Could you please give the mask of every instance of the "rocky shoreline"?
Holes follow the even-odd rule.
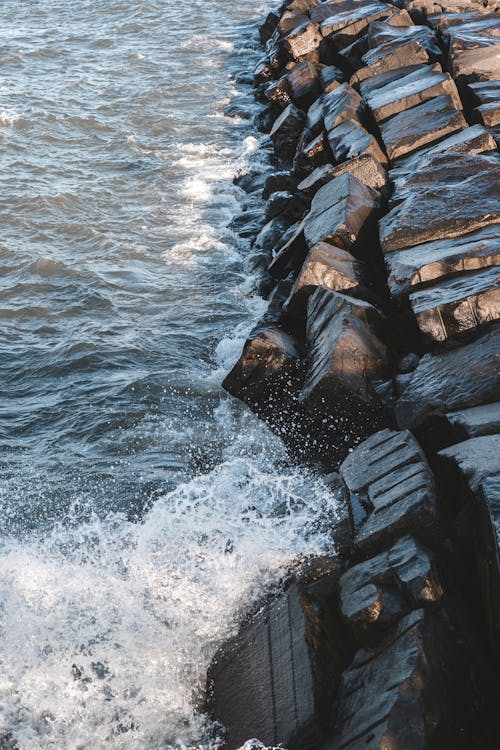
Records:
[[[269,310],[247,339],[241,357],[222,385],[277,431],[296,460],[317,464],[339,497],[339,516],[331,521],[335,557],[312,561],[216,655],[208,676],[209,711],[227,728],[226,747],[232,750],[254,736],[267,745],[338,749],[497,748],[500,729],[497,713],[500,630],[500,418],[498,367],[500,332],[500,156],[500,4],[491,0],[329,0],[291,0],[269,14],[259,29],[265,53],[254,74],[256,97],[265,104],[255,123],[273,142],[276,170],[265,178],[245,176],[244,189],[267,199],[264,217],[240,217],[241,232],[254,237],[254,252],[266,269],[261,291],[269,300]]]

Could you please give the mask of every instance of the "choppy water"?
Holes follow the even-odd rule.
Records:
[[[235,75],[251,69],[257,56],[251,30],[261,9],[259,0],[194,2],[111,0],[2,0],[0,14],[0,436],[0,747],[161,749],[210,743],[211,727],[197,711],[207,665],[221,640],[233,631],[239,615],[300,555],[321,550],[329,543],[327,523],[334,501],[320,481],[289,465],[281,445],[247,411],[224,396],[218,384],[264,304],[254,295],[245,262],[246,245],[227,229],[228,220],[240,209],[245,196],[231,182],[235,172],[261,153],[249,118],[253,107],[251,91],[236,91]]]

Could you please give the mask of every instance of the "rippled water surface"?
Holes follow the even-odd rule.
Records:
[[[323,521],[333,502],[320,481],[289,465],[281,445],[249,414],[223,394],[219,385],[246,333],[263,310],[245,266],[246,245],[226,227],[245,197],[232,183],[233,174],[263,153],[250,119],[253,107],[251,92],[237,87],[238,74],[252,70],[257,54],[253,28],[262,8],[258,0],[241,3],[219,0],[201,2],[82,0],[4,0],[0,6],[0,221],[0,746],[16,748],[161,748],[208,744],[213,730],[199,711],[205,670],[217,646],[233,629],[244,608],[277,580],[297,555],[321,550],[328,541]]]

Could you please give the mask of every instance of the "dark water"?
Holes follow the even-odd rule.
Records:
[[[262,308],[245,265],[246,245],[226,227],[242,206],[244,194],[231,183],[234,173],[265,152],[251,124],[251,90],[236,88],[235,76],[252,69],[258,55],[253,30],[261,3],[204,2],[80,0],[4,0],[0,8],[0,224],[0,617],[0,735],[6,748],[160,748],[209,743],[210,727],[196,710],[207,664],[220,641],[231,632],[242,609],[282,575],[283,570],[297,555],[323,549],[327,536],[321,518],[332,502],[320,481],[289,465],[281,445],[245,410],[222,394],[219,384]]]

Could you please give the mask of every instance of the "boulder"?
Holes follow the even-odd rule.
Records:
[[[431,554],[410,535],[402,536],[392,547],[378,555],[351,567],[340,577],[340,601],[342,613],[355,638],[362,641],[399,620],[411,611],[436,602],[441,598],[443,591]]]
[[[458,719],[450,716],[450,703],[454,706],[452,675],[456,656],[453,652],[446,626],[435,613],[424,610],[418,610],[408,615],[386,633],[380,642],[357,652],[348,670],[344,672],[341,683],[335,735],[325,746],[325,750],[385,750],[389,748],[414,750],[432,747],[433,736],[439,732],[444,741],[438,746],[450,748],[456,746],[449,736],[454,733],[454,724]]]
[[[264,199],[268,199],[272,193],[284,191],[293,192],[297,187],[297,178],[288,171],[280,171],[268,175],[265,180],[263,186],[263,192],[262,194]]]
[[[385,549],[401,535],[409,533],[425,540],[434,540],[439,533],[436,495],[433,478],[424,454],[414,437],[408,431],[398,432],[386,429],[372,435],[350,452],[340,468],[340,474],[348,489],[355,534],[354,545],[365,554]]]
[[[294,105],[289,104],[274,123],[270,133],[271,140],[277,153],[284,158],[291,159],[295,153],[305,120],[305,114]]]
[[[331,153],[326,135],[322,132],[310,141],[303,143],[300,141],[293,161],[293,170],[295,175],[300,176],[308,175],[317,167],[329,162],[331,159]]]
[[[361,96],[345,82],[333,91],[323,96],[323,114],[324,126],[328,132],[346,120],[357,120],[361,103]]]
[[[310,105],[320,93],[320,86],[318,78],[318,67],[306,61],[300,63],[290,70],[286,77],[288,83],[290,95],[293,102],[300,108],[304,108]]]
[[[462,109],[462,104],[455,83],[449,74],[431,70],[431,66],[422,66],[427,68],[426,72],[418,70],[400,77],[398,81],[387,84],[370,93],[363,91],[363,95],[377,123],[382,122],[394,115],[440,95],[449,95],[456,109]]]
[[[481,122],[486,128],[493,128],[500,125],[500,100],[483,104],[477,107],[473,111],[473,115],[477,121]]]
[[[344,291],[351,295],[363,287],[366,277],[366,270],[362,263],[358,261],[347,251],[327,243],[322,242],[312,247],[304,263],[290,292],[290,296],[283,309],[283,315],[297,320],[306,319],[308,299],[318,286],[335,291]]]
[[[280,16],[277,11],[273,11],[267,14],[265,21],[259,26],[259,32],[261,43],[264,44],[271,38],[280,20]]]
[[[415,247],[387,253],[385,259],[389,275],[388,282],[391,293],[395,296],[408,293],[422,285],[462,272],[500,265],[500,238],[498,225],[490,225],[471,233],[451,240],[447,238],[422,244]]]
[[[426,341],[431,344],[446,342],[450,338],[477,329],[500,318],[500,268],[492,267],[468,273],[438,283],[427,289],[411,293],[409,299],[420,330]]]
[[[306,366],[306,375],[299,400],[323,439],[317,439],[316,453],[334,468],[345,455],[350,446],[387,423],[387,417],[375,391],[374,381],[386,379],[389,369],[388,349],[378,335],[385,329],[385,322],[373,306],[359,299],[318,287],[308,300],[306,336],[309,351]]]
[[[365,154],[370,154],[381,164],[387,164],[387,157],[374,136],[370,133],[357,121],[350,120],[342,123],[328,133],[328,141],[334,158],[337,163]]]
[[[440,95],[408,110],[404,110],[381,125],[381,134],[389,159],[394,160],[404,155],[417,150],[423,146],[440,140],[446,136],[468,127],[467,123],[461,111],[457,110],[451,97],[447,95]]]
[[[447,352],[423,356],[410,378],[409,382],[397,401],[395,408],[397,422],[401,428],[412,428],[422,424],[431,417],[493,401],[498,398],[498,368],[500,337],[500,327],[496,324],[492,329],[483,334],[478,340]]]
[[[391,42],[389,48],[385,45],[376,48],[363,55],[362,61],[364,65],[352,76],[349,82],[351,86],[359,85],[362,81],[379,74],[394,70],[399,70],[409,66],[423,65],[429,62],[429,58],[427,53],[419,41],[410,41],[394,48]]]
[[[478,105],[490,103],[498,103],[500,100],[500,80],[492,80],[490,81],[483,81],[470,83],[467,88],[475,102]]]
[[[370,2],[358,3],[351,9],[336,13],[336,14],[326,18],[321,24],[321,32],[324,37],[328,37],[333,40],[336,48],[340,49],[353,41],[365,32],[370,23],[379,19],[389,17],[392,12],[392,8],[384,3],[375,1]]]
[[[399,190],[398,194],[402,201],[380,220],[380,240],[384,253],[438,239],[458,237],[500,221],[500,160],[497,155],[464,156],[459,160],[452,154],[438,154],[428,161],[426,168],[406,178],[403,190]]]
[[[433,60],[439,60],[442,54],[442,51],[437,41],[435,33],[428,26],[412,25],[403,28],[394,26],[388,22],[378,21],[370,25],[367,35],[370,49],[375,50],[384,46],[385,51],[394,50],[399,46],[403,46],[409,43],[419,43]]]
[[[298,190],[308,191],[312,189],[317,189],[332,179],[341,175],[347,172],[357,179],[366,186],[374,190],[385,190],[388,186],[388,180],[387,173],[383,166],[368,152],[354,158],[349,159],[335,166],[329,164],[323,165],[315,170],[304,180],[298,186]]]
[[[319,242],[325,241],[348,250],[356,241],[363,226],[377,206],[378,200],[378,194],[347,172],[330,181],[317,192],[312,200],[310,212],[306,216],[304,224],[304,234],[307,245],[311,248]]]
[[[450,443],[457,443],[472,438],[500,433],[500,401],[496,402],[448,413],[442,419],[443,428],[450,434]]]
[[[316,24],[307,21],[295,28],[284,38],[284,46],[291,58],[296,60],[316,50],[321,42],[322,37]]]
[[[275,254],[268,266],[267,270],[271,277],[275,279],[279,279],[286,275],[291,271],[295,271],[300,267],[304,260],[308,250],[304,237],[304,222],[300,221],[290,227],[284,235],[281,242],[279,243]]]
[[[338,578],[335,561],[331,560],[324,575],[312,584],[295,583],[276,599],[260,609],[257,615],[241,626],[238,634],[217,653],[211,664],[208,675],[209,710],[226,728],[224,748],[231,750],[241,747],[249,738],[257,737],[267,746],[282,745],[290,749],[314,747],[321,741],[328,720],[332,691],[339,679],[338,673],[349,658],[348,645],[343,643],[341,629],[335,627],[333,621],[333,596]],[[332,642],[336,643],[333,659],[329,654]]]
[[[320,85],[325,93],[329,93],[340,85],[344,80],[344,74],[338,67],[332,65],[323,67],[320,71],[319,76]]]

